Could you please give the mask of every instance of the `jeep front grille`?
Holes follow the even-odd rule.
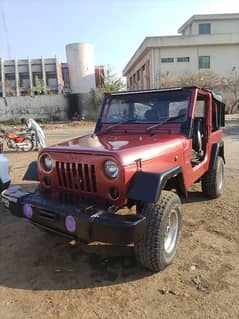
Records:
[[[67,189],[71,189],[76,191],[91,192],[97,192],[96,181],[96,170],[95,165],[84,164],[74,163],[68,163],[56,161],[56,172],[59,186]]]

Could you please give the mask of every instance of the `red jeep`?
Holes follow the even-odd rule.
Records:
[[[22,192],[19,188],[10,188],[2,193],[2,200],[14,215],[27,218],[35,225],[44,229],[86,242],[98,241],[118,245],[134,244],[136,257],[144,266],[154,271],[162,270],[173,261],[180,238],[182,219],[181,197],[186,197],[188,188],[194,183],[201,182],[203,193],[212,199],[221,195],[223,187],[224,155],[223,133],[221,128],[224,124],[224,105],[219,96],[208,90],[192,87],[170,89],[115,93],[106,96],[93,134],[74,139],[57,145],[45,148],[39,155],[39,159],[30,164],[24,178],[28,180],[39,180],[40,189],[31,193]]]

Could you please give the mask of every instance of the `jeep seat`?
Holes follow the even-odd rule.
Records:
[[[159,117],[157,111],[153,109],[149,109],[151,110],[147,110],[144,115],[145,119],[145,120],[153,122],[155,122],[159,121]]]

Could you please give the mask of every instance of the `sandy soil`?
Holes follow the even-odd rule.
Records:
[[[225,129],[226,154],[225,187],[223,196],[215,200],[208,200],[202,195],[199,184],[192,188],[188,199],[183,205],[184,218],[182,240],[174,263],[161,273],[153,274],[136,263],[131,247],[114,247],[102,245],[78,246],[71,246],[65,239],[48,234],[36,229],[25,220],[11,216],[1,205],[0,208],[0,319],[15,318],[19,319],[38,318],[95,318],[228,318],[239,318],[239,308],[239,227],[239,193],[237,188],[239,184],[239,170],[238,166],[239,150],[239,126],[230,126]],[[37,152],[25,153],[5,152],[11,163],[12,184],[22,183],[21,178],[29,161],[37,158]],[[81,128],[76,126],[68,128],[61,127],[47,130],[47,144],[52,144],[87,132],[92,128],[88,125]]]

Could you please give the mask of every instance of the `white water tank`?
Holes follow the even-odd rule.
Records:
[[[66,53],[69,73],[69,77],[71,89],[72,93],[88,93],[92,89],[96,88],[95,80],[94,59],[93,46],[87,43],[73,43],[66,45]]]

